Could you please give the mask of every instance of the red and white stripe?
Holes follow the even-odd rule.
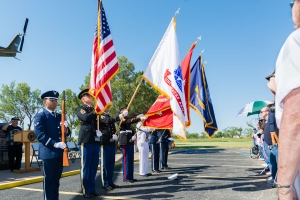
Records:
[[[97,23],[93,46],[92,59],[91,73],[90,82],[90,92],[96,99],[97,103],[95,109],[97,113],[102,113],[108,105],[112,105],[112,95],[111,91],[110,82],[111,78],[117,73],[118,69],[118,62],[111,34],[110,34],[101,41],[99,46],[97,30],[98,32],[98,25],[101,31],[101,21],[100,25]],[[102,7],[98,7],[100,12]],[[98,19],[99,17],[99,12],[98,13]],[[102,4],[99,5],[102,6]]]

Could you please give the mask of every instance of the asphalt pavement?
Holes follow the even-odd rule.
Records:
[[[266,176],[256,176],[263,168],[263,161],[249,158],[249,149],[205,149],[197,151],[174,151],[172,155],[169,155],[168,164],[172,169],[169,171],[164,171],[160,173],[153,173],[153,176],[145,177],[139,176],[138,171],[138,161],[134,164],[135,178],[139,180],[134,183],[126,183],[122,181],[122,171],[120,165],[115,167],[114,176],[114,182],[121,187],[111,191],[106,191],[101,188],[100,180],[101,180],[99,170],[96,177],[96,187],[98,192],[102,193],[101,199],[184,199],[195,200],[203,199],[238,200],[245,199],[250,200],[259,199],[278,200],[277,191],[266,183]],[[42,182],[41,182],[0,190],[0,199],[31,199],[42,199],[43,195]],[[83,199],[81,192],[79,174],[61,178],[60,185],[60,200],[72,200]],[[178,172],[178,179],[169,181],[168,177]]]

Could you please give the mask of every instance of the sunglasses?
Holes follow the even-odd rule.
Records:
[[[295,1],[296,0],[294,0],[289,4],[291,8],[293,8]]]

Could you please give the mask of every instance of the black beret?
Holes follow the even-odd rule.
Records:
[[[15,117],[14,117],[10,119],[13,120],[18,120],[19,122],[19,118]]]
[[[89,92],[89,89],[86,89],[82,90],[78,95],[79,100],[80,99],[86,94],[91,95],[87,92]]]
[[[59,94],[57,91],[52,90],[52,91],[45,92],[45,93],[41,95],[41,99],[45,100],[43,99],[47,98],[56,99],[57,101]]]

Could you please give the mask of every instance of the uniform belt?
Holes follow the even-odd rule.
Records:
[[[120,131],[121,134],[126,133],[132,133],[132,131],[131,130],[127,130],[125,131]]]

